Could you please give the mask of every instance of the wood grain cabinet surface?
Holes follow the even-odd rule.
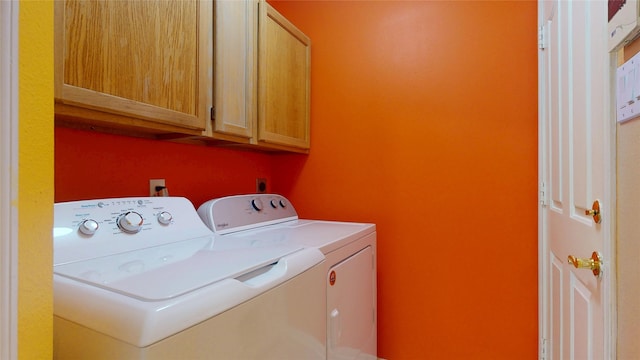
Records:
[[[211,63],[206,52],[208,29],[212,27],[211,8],[208,2],[188,1],[103,1],[66,0],[55,2],[55,94],[57,119],[101,127],[162,133],[202,134],[208,118],[206,98],[209,85],[207,78]]]
[[[258,59],[259,67],[259,89],[258,93],[259,119],[258,140],[263,143],[283,145],[308,149],[310,144],[310,39],[290,22],[264,1],[265,6],[260,8],[260,42]]]
[[[217,1],[215,7],[215,116],[211,137],[243,144],[250,144],[262,149],[285,150],[297,152],[308,152],[310,145],[310,39],[265,1],[248,0],[244,1]]]
[[[57,125],[91,128],[119,133],[224,145],[308,153],[310,143],[310,39],[264,0],[202,1],[191,0],[171,1],[153,1],[65,0],[55,2],[55,108]]]
[[[241,0],[239,1],[216,1],[214,7],[214,100],[215,108],[212,125],[212,137],[222,140],[228,140],[235,143],[248,144],[256,137],[257,105],[257,78],[258,0]]]

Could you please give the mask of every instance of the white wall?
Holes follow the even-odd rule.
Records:
[[[618,285],[618,359],[640,359],[640,313],[639,309],[640,301],[640,118],[618,125],[617,164],[618,191],[617,198],[617,251],[618,267],[617,271]]]

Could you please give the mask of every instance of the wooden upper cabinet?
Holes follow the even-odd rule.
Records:
[[[104,125],[156,130],[160,132],[178,132],[201,134],[209,117],[207,99],[210,83],[211,56],[207,52],[212,27],[210,3],[205,1],[106,1],[67,0],[55,2],[55,84],[56,114],[85,119]]]
[[[248,145],[259,148],[300,152],[307,152],[309,148],[310,39],[264,0],[244,0],[240,1],[216,1],[214,15],[215,40],[214,44],[215,62],[214,78],[215,117],[211,134],[212,138]]]
[[[265,1],[260,3],[258,71],[259,75],[258,102],[258,142],[263,143],[281,145],[302,149],[310,148],[310,39]]]

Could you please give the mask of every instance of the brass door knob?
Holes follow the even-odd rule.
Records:
[[[584,269],[588,269],[592,270],[594,276],[599,277],[602,272],[601,265],[602,267],[602,261],[601,256],[598,252],[594,251],[592,254],[591,258],[584,259],[582,258],[576,258],[575,256],[571,255],[568,256],[568,263],[573,265],[576,268]]]
[[[592,205],[592,209],[589,209],[585,211],[585,215],[592,216],[595,223],[599,224],[602,220],[602,216],[600,212],[600,207],[599,200],[595,200]]]

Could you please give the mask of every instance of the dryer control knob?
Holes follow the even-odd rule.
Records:
[[[133,211],[132,211],[121,214],[117,221],[119,228],[128,233],[136,233],[140,231],[142,227],[144,219],[143,219],[142,215]]]
[[[172,216],[169,212],[163,211],[157,215],[158,222],[161,224],[165,225],[169,225],[170,224],[172,220]]]
[[[270,203],[271,207],[275,209],[277,209],[278,203],[276,200],[271,200]]]
[[[85,220],[84,220],[80,223],[79,230],[82,234],[92,236],[90,235],[96,234],[95,233],[99,227],[99,226],[98,222],[92,219],[87,219]]]
[[[251,202],[252,207],[257,211],[262,211],[263,209],[263,205],[261,200],[259,199],[253,199]]]

